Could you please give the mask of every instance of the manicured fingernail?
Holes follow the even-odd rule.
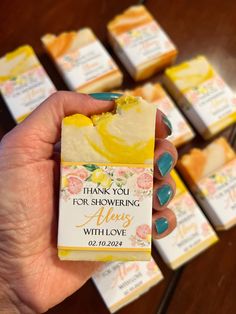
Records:
[[[164,176],[171,170],[172,166],[174,161],[172,155],[170,153],[166,152],[162,154],[157,161],[157,166],[159,170],[161,175]]]
[[[115,100],[122,96],[122,94],[116,93],[90,93],[92,94],[88,94],[92,97],[98,100],[102,100],[109,101]]]
[[[161,206],[165,205],[172,197],[173,195],[173,191],[171,186],[166,184],[166,185],[161,186],[157,191],[157,197]]]
[[[169,225],[168,220],[166,218],[162,217],[160,218],[155,221],[155,225],[157,233],[157,234],[161,234],[165,232],[168,229]]]
[[[173,128],[171,123],[169,119],[164,115],[163,115],[162,119],[164,124],[165,124],[168,134],[169,135],[173,134],[172,133]]]

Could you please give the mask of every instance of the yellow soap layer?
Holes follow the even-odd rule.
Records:
[[[36,56],[34,51],[31,46],[27,45],[24,45],[19,47],[13,51],[6,54],[4,57],[0,58],[0,83],[10,79],[35,67],[40,65],[39,61]]]
[[[208,61],[204,56],[198,56],[198,57],[167,69],[165,72],[165,74],[169,80],[171,80],[181,92],[185,93],[190,89],[198,86],[198,85],[211,78],[216,74],[214,70]]]
[[[152,163],[153,161],[155,134],[155,109],[153,105],[146,102],[140,98],[129,96],[124,96],[116,100],[116,113],[107,113],[93,116],[89,118],[82,115],[73,115],[64,119],[62,126],[62,160],[67,161],[123,163],[134,164]]]
[[[187,189],[183,182],[180,178],[176,171],[173,169],[171,172],[171,176],[174,181],[175,181],[176,187],[176,191],[175,195],[176,197],[181,194],[185,192],[186,192]]]
[[[124,262],[133,261],[149,261],[151,258],[151,249],[147,249],[139,250],[138,249],[116,250],[110,251],[104,248],[100,248],[97,250],[92,250],[89,247],[88,250],[76,249],[66,249],[58,247],[58,257],[62,260],[77,260],[90,261],[111,262],[120,261]]]

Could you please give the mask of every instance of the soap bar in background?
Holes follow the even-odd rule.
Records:
[[[195,148],[191,150],[188,154],[182,156],[178,163],[178,168],[185,179],[189,184],[192,191],[213,224],[217,230],[225,230],[236,224],[236,154],[227,141],[222,137],[215,140],[204,149],[203,150]]]
[[[153,259],[149,260],[151,261],[145,262],[119,262],[107,263],[92,277],[93,281],[96,286],[108,309],[112,313],[136,299],[155,285],[160,282],[163,278],[162,273]]]
[[[211,137],[222,130],[226,127],[236,122],[236,96],[230,88],[213,68],[205,56],[199,56],[198,57],[167,69],[165,72],[164,83],[169,91],[199,133],[206,139]]]
[[[0,58],[0,91],[13,118],[18,123],[25,119],[34,109],[56,90],[52,82],[45,71],[31,46],[26,45],[20,47],[13,51],[6,54],[4,57]]]
[[[174,269],[178,268],[188,261],[208,248],[218,240],[218,238],[210,224],[185,186],[175,171],[174,170],[171,174],[176,184],[176,194],[174,198],[168,206],[176,214],[177,222],[176,228],[167,236],[159,240],[153,240],[155,246],[168,266]]]
[[[122,74],[113,60],[99,40],[94,34],[90,28],[85,28],[78,31],[64,32],[57,36],[52,34],[47,34],[41,38],[46,49],[52,58],[66,82],[69,88],[74,91],[88,93],[106,91],[120,86],[123,78]]]
[[[140,96],[147,101],[153,104],[166,115],[171,122],[173,129],[172,135],[169,136],[168,139],[170,141],[177,147],[182,145],[194,138],[195,134],[186,120],[182,114],[160,84],[158,83],[153,84],[151,83],[147,83],[142,86],[138,87],[133,90],[128,90],[122,91],[124,94],[136,96]]]
[[[149,260],[151,259],[152,200],[154,143],[155,139],[155,107],[140,98],[129,96],[123,96],[116,100],[116,110],[91,117],[91,118],[78,114],[64,118],[62,125],[61,152],[61,185],[58,242],[59,258],[63,260],[89,260],[112,261]]]
[[[114,50],[126,68],[129,73],[136,81],[145,79],[169,65],[174,61],[177,54],[176,48],[169,38],[145,7],[141,5],[132,6],[109,22],[107,27],[108,29],[109,40]]]

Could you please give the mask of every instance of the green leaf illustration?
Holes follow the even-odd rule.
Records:
[[[86,165],[82,165],[89,171],[92,172],[99,168],[99,167],[93,164],[84,164]]]

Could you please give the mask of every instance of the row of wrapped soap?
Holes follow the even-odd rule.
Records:
[[[207,138],[222,130],[223,128],[236,121],[236,104],[235,95],[218,75],[214,71],[204,57],[199,57],[190,61],[166,70],[165,79],[166,85],[171,94],[176,100],[182,110],[200,134]],[[51,94],[56,91],[55,87],[40,64],[31,47],[24,46],[0,59],[1,78],[0,76],[0,89],[8,107],[12,115],[17,122],[21,121],[44,100]],[[128,95],[141,96],[166,114],[172,123],[173,127],[173,134],[170,139],[177,147],[194,138],[194,132],[182,114],[160,84],[147,83],[133,90],[119,91]]]
[[[236,154],[224,138],[219,138],[206,147],[204,150],[194,149],[188,154],[183,156],[179,162],[178,167],[182,174],[190,185],[194,195],[199,202],[212,223],[217,230],[227,229],[236,224]],[[175,213],[177,218],[177,227],[171,234],[160,240],[154,240],[153,243],[166,263],[173,269],[176,269],[218,241],[218,237],[205,216],[175,171],[172,171],[172,176],[175,181],[177,189],[176,196],[169,206]],[[153,259],[149,261],[141,262],[119,262],[107,263],[93,276],[93,280],[104,301],[111,312],[114,312],[138,297],[150,288],[162,280],[163,277],[158,267]]]
[[[205,138],[210,137],[236,121],[236,104],[235,95],[213,68],[205,57],[200,56],[165,70],[164,81],[165,85],[180,107],[199,133]],[[63,33],[57,36],[50,34],[45,35],[42,39],[45,46],[71,90],[89,93],[98,91],[111,90],[120,86],[122,82],[122,74],[108,53],[90,29],[86,28],[76,32]],[[145,78],[151,75],[157,70],[170,64],[177,51],[166,35],[144,6],[133,6],[109,23],[108,28],[110,36],[110,40],[113,44],[115,51],[130,71],[134,77]],[[33,50],[30,46],[23,46],[8,54],[0,59],[0,90],[13,116],[17,122],[21,121],[37,106],[46,98],[55,91],[55,87],[42,67]],[[149,101],[154,101],[160,100],[160,94],[168,99],[159,88],[148,85],[133,92],[137,95],[141,95]],[[193,134],[178,115],[174,115],[173,121],[178,119],[179,124],[178,129],[184,129],[183,139],[193,137]],[[163,104],[160,108],[173,107]]]

